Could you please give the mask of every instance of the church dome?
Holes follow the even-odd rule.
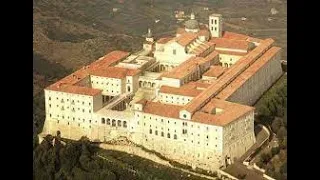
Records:
[[[195,14],[193,13],[191,13],[190,20],[186,21],[185,24],[185,28],[191,30],[198,30],[199,28],[199,24],[197,20],[195,20]]]
[[[185,28],[188,29],[199,29],[199,25],[198,21],[194,19],[191,19],[185,22]]]

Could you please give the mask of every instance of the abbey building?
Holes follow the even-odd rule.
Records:
[[[185,26],[178,29],[174,36],[155,39],[149,29],[142,50],[133,53],[120,51],[113,51],[44,89],[46,117],[43,134],[55,134],[59,130],[63,138],[78,139],[82,136],[86,136],[92,140],[101,142],[116,138],[125,136],[133,142],[160,153],[170,159],[186,164],[209,170],[214,170],[226,165],[226,159],[240,158],[255,142],[254,127],[254,108],[250,106],[282,75],[280,59],[281,48],[273,46],[274,39],[259,39],[223,30],[223,17],[219,14],[210,15],[208,24],[200,24],[196,18],[192,13],[190,19],[185,22]]]

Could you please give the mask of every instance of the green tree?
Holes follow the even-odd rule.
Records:
[[[286,160],[280,168],[280,172],[283,174],[287,174],[287,162]]]
[[[283,121],[284,126],[287,127],[287,108],[284,108],[284,112]]]
[[[262,155],[261,153],[260,160],[260,161],[266,164],[272,159],[270,158],[272,158],[270,153],[263,153]]]
[[[286,136],[287,138],[287,131],[285,127],[283,126],[281,126],[279,130],[277,132],[277,137],[279,140],[283,140]]]
[[[272,123],[271,126],[273,132],[277,134],[277,133],[280,128],[282,124],[281,119],[279,118],[275,118]]]
[[[278,147],[274,147],[271,149],[271,153],[273,157],[274,156],[280,152],[280,148]]]

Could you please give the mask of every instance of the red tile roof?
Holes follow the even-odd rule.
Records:
[[[226,31],[224,31],[222,37],[223,38],[225,38],[237,40],[247,40],[245,39],[249,38],[249,36],[242,34],[232,32]]]
[[[210,85],[211,84],[201,82],[199,81],[192,81],[187,84],[185,85],[192,86],[193,86],[198,89],[205,89],[209,87]]]
[[[160,93],[172,94],[177,95],[185,96],[194,97],[198,95],[203,91],[196,89],[196,87],[191,87],[193,86],[184,85],[186,86],[183,86],[179,88],[166,86],[162,86],[160,89]]]
[[[191,120],[191,121],[199,123],[207,124],[211,125],[222,126],[226,125],[233,121],[234,121],[243,116],[254,110],[254,108],[252,107],[238,104],[224,101],[216,99],[212,99],[202,110],[195,113]],[[182,111],[182,106],[172,105],[168,104],[164,104],[157,102],[148,101],[143,99],[136,103],[143,105],[143,112],[149,114],[156,115],[164,117],[179,119],[179,113],[181,109]],[[221,113],[215,114],[210,113],[213,108],[219,108],[223,110]]]
[[[211,66],[209,70],[205,73],[204,72],[203,76],[214,77],[218,78],[219,77],[228,69],[225,67],[214,65],[212,66]]]
[[[157,102],[145,101],[143,105],[143,112],[160,116],[166,117],[179,119],[179,113],[182,108],[182,106],[172,105],[168,104],[164,104]]]
[[[215,43],[215,47],[218,48],[234,49],[245,50],[247,51],[249,48],[249,42],[244,40],[240,40],[224,38],[213,38],[209,41]]]
[[[198,36],[196,34],[192,33],[184,33],[182,34],[178,37],[176,38],[176,42],[183,46],[187,46],[188,45],[195,40]]]
[[[207,124],[222,126],[226,125],[232,122],[254,110],[254,107],[247,106],[216,99],[214,98],[208,103],[199,111],[195,113],[192,117],[192,121]],[[211,113],[215,107],[216,108],[222,109],[222,112],[215,114]]]
[[[214,48],[215,44],[211,42],[206,42],[202,44],[201,44],[190,52],[193,54],[197,54],[195,55],[200,56],[205,52],[208,51],[211,51],[212,52]]]
[[[102,68],[106,68],[120,61],[129,56],[130,52],[118,51],[113,51],[100,58],[96,61],[87,66],[85,66],[82,68],[51,85],[46,88],[48,90],[60,91],[65,92],[69,90],[70,93],[79,94],[83,94],[84,92],[83,88],[87,87],[75,88],[76,84],[88,76],[92,72],[98,71]],[[73,86],[70,88],[65,88],[68,86]],[[93,89],[93,92],[96,92],[96,89]],[[92,93],[86,93],[89,94],[94,94]],[[61,88],[62,86],[63,84],[63,88]],[[90,90],[86,90],[84,91],[88,91]]]
[[[54,86],[49,89],[50,90],[69,93],[76,94],[78,94],[90,96],[93,96],[101,94],[102,90],[90,88],[88,87],[77,86],[71,85],[65,85],[61,84],[60,86]]]
[[[192,57],[187,60],[171,71],[169,72],[167,72],[161,75],[161,77],[172,78],[177,79],[181,79],[185,77],[196,70],[197,67],[198,69],[201,65],[214,60],[216,57],[217,59],[218,53],[214,51],[212,52],[204,58],[202,57]]]
[[[274,41],[271,39],[266,39],[257,47],[253,50],[251,51],[245,56],[241,58],[222,75],[217,81],[210,85],[210,87],[208,88],[199,95],[196,97],[192,99],[192,101],[185,106],[184,109],[192,114],[194,113],[207,103],[209,100],[215,96],[226,87],[228,83],[229,83],[233,80],[256,60],[268,49],[269,49]]]
[[[126,77],[126,76],[130,76],[138,74],[140,72],[142,72],[138,69],[130,69],[119,67],[108,67],[106,68],[97,70],[90,73],[91,75],[112,78],[122,79]]]

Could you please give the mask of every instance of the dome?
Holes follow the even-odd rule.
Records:
[[[188,29],[199,29],[199,25],[198,21],[194,19],[191,19],[185,22],[185,28]]]

